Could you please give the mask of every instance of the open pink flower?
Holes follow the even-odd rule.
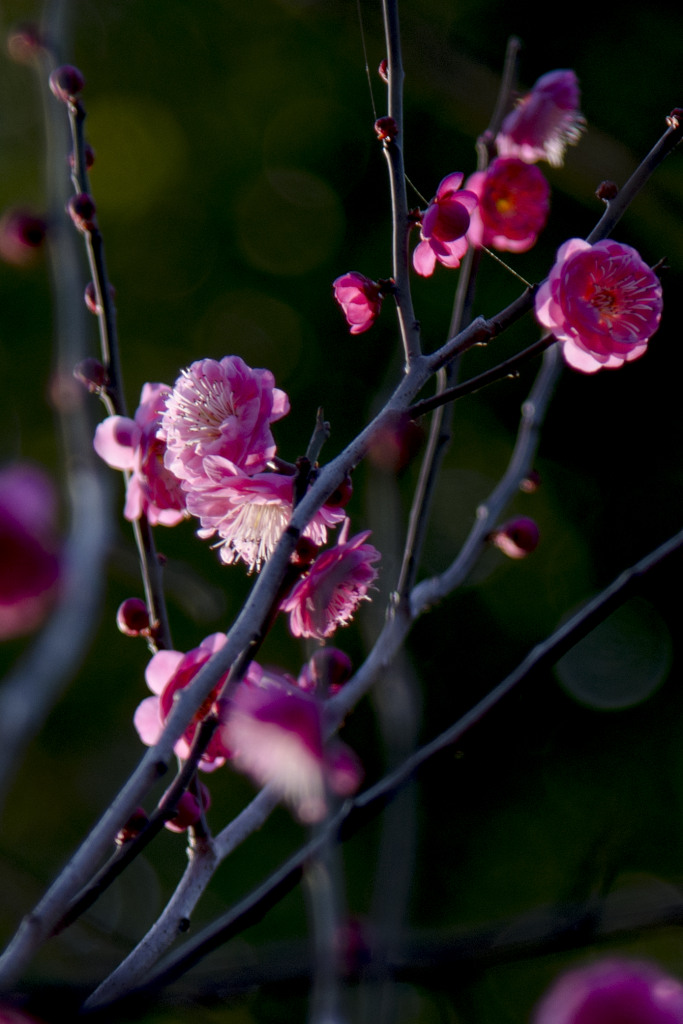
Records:
[[[41,469],[29,463],[17,462],[0,470],[0,640],[22,635],[37,628],[47,613],[54,598],[59,574],[58,546],[56,537],[57,497],[55,488],[50,478]]]
[[[516,157],[529,164],[545,159],[553,166],[560,166],[563,162],[565,147],[577,143],[586,124],[579,110],[580,94],[576,74],[571,70],[557,70],[543,75],[504,120],[496,140],[498,154],[503,157]]]
[[[249,568],[249,572],[258,571],[272,553],[291,517],[293,506],[294,477],[270,472],[249,475],[237,466],[220,456],[207,456],[204,460],[205,478],[195,478],[192,490],[187,495],[188,511],[200,519],[202,528],[197,532],[200,537],[209,538],[217,534],[220,539],[218,543],[221,560],[228,565],[241,559]],[[343,509],[322,507],[315,515],[304,531],[303,536],[309,538],[317,547],[327,541],[327,529],[346,518]]]
[[[468,179],[467,186],[479,199],[479,204],[472,215],[468,237],[473,245],[513,252],[524,252],[535,244],[538,235],[545,225],[549,208],[549,185],[539,169],[516,158],[499,158],[494,160],[486,171],[477,172]]]
[[[217,455],[227,459],[250,474],[261,472],[277,450],[269,426],[289,412],[289,401],[285,393],[275,387],[273,374],[265,369],[251,369],[239,356],[227,356],[219,361],[208,359],[199,360],[183,371],[168,397],[159,435],[166,443],[165,465],[179,478],[190,483],[205,475],[204,460],[207,456]]]
[[[562,346],[565,359],[572,367],[591,374],[603,367],[616,368],[641,356],[645,351],[650,338],[658,328],[662,307],[662,290],[658,278],[633,248],[610,240],[601,241],[592,245],[581,239],[571,239],[562,245],[550,274],[538,291],[535,302],[536,317],[542,325],[552,332]]]
[[[438,186],[436,194],[423,215],[421,225],[421,239],[413,253],[413,264],[416,272],[422,276],[432,276],[437,261],[450,268],[457,268],[468,247],[466,235],[470,224],[470,217],[477,204],[477,196],[471,191],[458,191],[465,177],[460,171],[446,176]]]
[[[157,435],[166,399],[171,390],[166,384],[148,383],[143,386],[139,405],[134,418],[111,416],[100,423],[95,431],[94,447],[98,455],[113,468],[131,472],[127,488],[124,515],[130,522],[146,514],[151,525],[175,526],[185,517],[185,498],[178,479],[164,464],[165,444]]]
[[[149,688],[154,694],[141,702],[134,715],[134,724],[142,742],[153,747],[158,741],[173,708],[175,694],[188,685],[214,653],[226,643],[226,634],[217,633],[205,638],[198,647],[185,654],[171,650],[163,650],[154,655],[147,666],[145,677]],[[174,748],[177,755],[182,758],[187,758],[197,727],[210,711],[217,694],[227,677],[227,672],[219,681],[214,689],[195,714],[192,721]],[[199,767],[206,771],[211,771],[221,766],[229,754],[221,740],[220,729],[214,734],[199,763]]]
[[[372,326],[380,311],[383,297],[381,286],[376,282],[357,272],[353,271],[339,277],[333,282],[334,294],[335,299],[342,309],[350,329],[350,334],[358,334],[368,330]]]
[[[249,675],[236,691],[226,722],[222,729],[224,743],[230,750],[234,766],[250,775],[260,785],[271,784],[293,808],[300,821],[313,824],[327,814],[326,791],[327,786],[340,795],[349,796],[360,783],[362,772],[355,755],[338,740],[325,749],[323,743],[322,720],[322,706],[316,699],[292,686],[286,678],[271,672],[258,672],[259,666],[252,664]]]
[[[375,547],[365,543],[371,531],[362,532],[347,542],[348,523],[347,519],[337,545],[321,553],[313,563],[308,574],[296,583],[288,597],[281,604],[280,609],[290,614],[290,630],[294,636],[313,637],[324,639],[332,635],[339,626],[347,625],[378,574],[372,564],[382,557]]]
[[[649,963],[609,958],[568,972],[558,979],[538,1005],[532,1024],[683,1024],[683,985]]]

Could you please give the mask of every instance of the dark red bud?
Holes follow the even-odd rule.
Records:
[[[83,89],[85,84],[84,78],[80,70],[72,65],[64,65],[53,70],[49,77],[49,85],[52,92],[59,101],[66,103],[74,102]]]
[[[683,119],[683,108],[674,108],[666,118],[667,126],[673,129],[678,129]]]
[[[116,617],[117,626],[122,633],[128,636],[139,636],[149,632],[149,614],[145,602],[138,598],[128,598],[119,606]]]
[[[291,559],[293,563],[303,567],[311,564],[317,555],[319,548],[309,537],[300,537],[298,541],[294,552]]]
[[[132,814],[124,826],[120,829],[115,838],[116,845],[121,846],[138,836],[143,830],[147,824],[149,819],[143,808],[138,807]]]
[[[326,647],[315,651],[309,662],[310,674],[318,689],[334,692],[338,691],[351,677],[353,670],[351,659],[341,650],[331,647]]]
[[[92,147],[89,143],[85,143],[84,150],[84,159],[86,168],[90,169],[93,165],[95,161],[95,153]],[[68,158],[70,170],[73,171],[76,163],[74,153],[71,152]]]
[[[88,193],[81,193],[73,196],[69,199],[66,209],[73,222],[78,230],[85,233],[90,231],[95,227],[96,207],[93,199]]]
[[[405,469],[421,448],[424,438],[423,428],[405,413],[394,413],[373,433],[368,450],[368,457],[375,466],[387,472],[398,473]]]
[[[83,384],[92,393],[98,394],[107,386],[108,380],[107,372],[101,362],[94,358],[88,357],[77,364],[73,371],[73,376]]]
[[[29,64],[40,55],[44,48],[44,44],[37,25],[33,23],[26,23],[15,26],[10,32],[7,38],[7,47],[10,58],[18,63]]]
[[[201,809],[196,796],[188,790],[181,796],[173,816],[170,820],[166,821],[165,826],[168,830],[175,832],[182,832],[197,823],[203,810],[207,810],[211,802],[209,790],[204,784],[200,782],[199,789],[202,805]]]
[[[91,280],[86,286],[84,293],[84,299],[86,306],[90,312],[97,316],[103,310],[98,302],[94,284]],[[110,285],[109,288],[109,292],[112,302],[115,298],[116,294],[115,288]]]
[[[351,477],[347,474],[343,481],[332,493],[325,502],[325,507],[336,508],[342,508],[346,506],[352,497],[353,489]]]
[[[379,75],[382,80],[388,85],[388,62],[386,58],[383,58],[379,65],[378,70]]]
[[[519,488],[523,493],[532,494],[536,492],[540,486],[541,482],[541,478],[539,473],[536,470],[532,469],[520,483]]]
[[[380,141],[392,141],[398,136],[398,126],[394,118],[387,116],[378,118],[375,122],[374,129]]]
[[[600,184],[596,190],[596,197],[602,201],[609,202],[615,198],[619,190],[615,182],[609,180],[605,180]]]
[[[491,542],[510,558],[520,559],[525,557],[537,548],[540,538],[539,530],[535,521],[527,517],[519,517],[505,524],[490,535]]]

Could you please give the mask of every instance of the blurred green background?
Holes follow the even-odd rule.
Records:
[[[292,413],[275,429],[281,455],[292,460],[304,450],[320,404],[332,426],[328,458],[352,438],[400,375],[399,342],[389,303],[371,333],[352,338],[331,296],[331,280],[351,268],[375,278],[390,276],[390,222],[385,165],[375,137],[356,0],[201,0],[80,0],[69,7],[65,59],[80,66],[86,78],[87,135],[97,153],[91,179],[117,301],[127,399],[133,409],[144,381],[174,382],[180,368],[198,357],[240,354],[250,365],[270,367],[291,399]],[[683,854],[680,658],[680,556],[656,575],[588,650],[520,691],[421,774],[416,790],[415,862],[407,924],[433,937],[507,921],[512,936],[539,907],[559,920],[567,902],[642,890],[644,905],[682,904]],[[541,489],[515,499],[514,510],[538,520],[543,543],[530,559],[514,564],[490,552],[467,585],[417,626],[408,648],[415,730],[426,740],[465,711],[573,608],[681,526],[681,334],[678,301],[683,285],[683,153],[665,162],[614,233],[652,264],[666,256],[664,321],[646,356],[618,373],[564,374],[544,432],[538,461]],[[587,133],[560,170],[547,170],[553,193],[551,219],[536,248],[509,261],[530,281],[544,277],[562,240],[587,234],[602,211],[593,191],[604,178],[622,184],[664,129],[665,114],[683,103],[680,51],[683,13],[665,2],[577,4],[558,13],[535,2],[406,0],[401,10],[406,78],[406,169],[427,198],[447,172],[475,169],[474,141],[491,116],[507,37],[521,37],[520,85],[555,67],[574,67],[581,82]],[[119,635],[113,619],[120,600],[140,592],[131,537],[123,521],[112,552],[106,599],[82,669],[31,746],[8,801],[0,841],[0,932],[8,937],[138,761],[141,751],[130,718],[144,695],[145,645]],[[39,955],[26,982],[41,1013],[101,980],[156,918],[186,862],[182,839],[165,833],[85,919]],[[3,459],[31,458],[59,475],[62,463],[50,400],[52,309],[46,264],[27,269],[0,265],[0,375]],[[520,407],[533,378],[534,367],[459,404],[424,558],[424,572],[438,572],[450,562],[509,456]],[[563,965],[587,954],[581,950],[502,961],[480,957],[402,978],[389,1019],[399,1021],[516,1024],[525,1020],[546,985]],[[306,1015],[306,984],[264,986],[235,999],[220,993],[235,957],[253,963],[306,934],[306,903],[296,891],[256,927],[174,988],[179,1003],[143,1011],[149,1021],[291,1021]],[[184,651],[231,622],[249,586],[240,568],[223,568],[189,523],[157,534],[167,565],[174,643]],[[32,69],[0,56],[0,207],[45,205],[45,152],[40,90]],[[398,478],[360,467],[350,510],[356,529],[371,528],[384,553],[381,594],[396,584],[396,553],[418,470],[414,463]],[[245,893],[294,848],[302,833],[284,810],[222,867],[196,915],[197,927]],[[347,907],[362,922],[369,922],[380,827],[362,831],[344,850]],[[414,299],[428,349],[444,340],[457,275],[439,266],[432,280],[415,280]],[[653,957],[683,978],[683,943],[675,927],[659,927],[608,947]],[[385,758],[371,702],[365,701],[344,730],[373,780]],[[489,316],[517,296],[520,284],[499,266],[485,259],[477,291],[476,310]],[[211,822],[218,829],[251,797],[251,785],[228,769],[213,778]],[[380,5],[361,0],[374,102],[385,113],[384,88],[375,70],[384,54]],[[528,317],[490,348],[467,355],[468,376],[538,337]],[[279,622],[260,659],[297,672],[305,654]],[[381,613],[380,594],[338,641],[358,661]],[[0,5],[1,33],[41,15],[38,4],[5,1]],[[362,986],[349,990],[349,1020],[365,1020],[373,1001]],[[30,640],[3,645],[0,668],[10,667]],[[94,425],[101,413],[95,398],[88,400]],[[112,515],[123,503],[117,479]]]

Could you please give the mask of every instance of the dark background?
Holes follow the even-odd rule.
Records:
[[[91,179],[117,300],[127,399],[133,409],[144,381],[174,382],[180,368],[196,358],[237,353],[253,366],[268,366],[291,398],[293,412],[275,428],[280,453],[292,460],[305,449],[319,404],[332,424],[328,458],[352,438],[400,375],[398,336],[389,303],[371,333],[352,338],[331,297],[331,281],[352,268],[376,278],[391,274],[387,172],[375,137],[356,2],[125,0],[78,0],[70,12],[71,39],[63,55],[84,71],[88,137],[97,153]],[[654,577],[596,644],[562,669],[525,685],[454,751],[442,754],[422,773],[417,791],[417,850],[408,921],[415,929],[453,931],[518,920],[542,907],[558,921],[566,904],[633,890],[646,908],[677,901],[683,851],[680,659],[680,556]],[[572,609],[681,526],[680,292],[683,279],[683,162],[678,152],[664,164],[614,233],[652,264],[666,256],[664,320],[645,357],[620,371],[587,376],[565,372],[550,410],[537,465],[543,486],[513,506],[538,521],[543,541],[534,556],[519,564],[489,552],[471,582],[416,627],[409,648],[418,736],[428,739],[483,695]],[[558,171],[543,165],[552,186],[552,217],[536,248],[509,261],[527,280],[541,280],[565,237],[587,235],[602,211],[593,191],[604,178],[622,184],[664,129],[666,113],[683,103],[680,57],[683,17],[666,3],[576,4],[560,12],[561,29],[546,5],[412,0],[401,10],[406,77],[405,169],[427,198],[447,172],[475,169],[474,141],[491,116],[507,37],[520,36],[522,88],[552,68],[573,67],[579,76],[588,131]],[[0,928],[8,937],[137,762],[141,749],[130,720],[144,687],[145,647],[117,633],[113,617],[120,600],[139,591],[130,531],[123,522],[112,555],[106,602],[82,670],[29,750],[7,805],[0,842]],[[2,457],[30,457],[59,475],[62,463],[50,400],[52,317],[47,269],[41,262],[29,271],[0,265],[0,372]],[[166,833],[85,920],[41,953],[28,980],[34,990],[96,984],[153,922],[186,862],[182,839]],[[453,559],[481,501],[504,469],[534,368],[460,403],[424,558],[424,572],[438,572]],[[477,957],[459,974],[454,959],[436,973],[414,973],[400,983],[396,1021],[524,1022],[547,983],[565,963],[587,955],[579,935],[576,953],[538,955],[498,964]],[[169,562],[169,603],[176,646],[184,651],[231,622],[249,585],[240,568],[223,568],[189,523],[157,534]],[[32,70],[0,58],[0,207],[44,205],[44,132],[39,87]],[[283,810],[221,869],[197,912],[198,926],[243,894],[295,847],[301,830]],[[404,523],[417,471],[415,463],[398,479],[360,468],[350,509],[355,529],[372,528],[383,553],[382,592],[395,585],[390,522]],[[145,1020],[268,1021],[304,1019],[306,991],[267,987],[234,1001],[207,999],[147,1014]],[[229,961],[305,935],[307,911],[297,891],[255,928],[183,983],[193,992],[230,978]],[[415,281],[414,296],[426,347],[435,348],[445,336],[457,274],[438,267],[433,279]],[[373,825],[344,849],[348,907],[363,922],[369,915],[379,829]],[[676,928],[658,927],[607,947],[655,959],[683,978],[683,945]],[[383,768],[381,745],[369,701],[364,703],[344,731],[373,779]],[[211,822],[217,830],[251,797],[251,784],[227,769],[213,779]],[[519,294],[519,282],[485,259],[477,291],[476,311],[491,315]],[[374,71],[384,54],[380,7],[361,2],[377,115],[385,112],[384,86]],[[492,347],[467,356],[467,376],[536,339],[538,330],[529,316]],[[261,658],[296,673],[305,655],[279,623]],[[0,30],[40,15],[33,3],[3,2]],[[338,641],[358,662],[364,637],[355,624]],[[9,668],[27,642],[15,641],[0,650],[0,666]],[[351,1019],[361,1019],[362,992],[352,992]],[[373,632],[373,611],[367,605],[360,617]]]

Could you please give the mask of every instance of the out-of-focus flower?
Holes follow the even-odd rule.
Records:
[[[241,560],[249,567],[249,571],[259,571],[262,565],[271,555],[291,517],[293,506],[294,477],[270,472],[249,475],[231,462],[219,456],[207,456],[204,460],[205,477],[195,478],[192,488],[187,495],[187,510],[200,519],[202,527],[198,532],[199,537],[209,538],[218,533],[220,558],[226,565]],[[302,534],[319,547],[327,541],[327,528],[343,520],[345,516],[342,509],[323,506],[315,515]]]
[[[296,583],[288,597],[283,600],[280,609],[290,614],[290,630],[294,636],[309,637],[324,639],[332,635],[338,627],[349,623],[361,601],[367,597],[367,592],[378,574],[373,564],[381,558],[380,552],[372,545],[365,543],[371,531],[362,532],[347,542],[348,519],[343,528],[337,545],[322,552],[313,563],[308,574]]]
[[[538,527],[534,520],[528,517],[520,516],[506,523],[490,534],[489,540],[511,559],[522,559],[535,550],[540,540],[540,536]]]
[[[420,424],[411,418],[407,412],[397,412],[384,419],[382,425],[373,432],[369,442],[368,457],[374,466],[388,473],[401,473],[418,453],[424,442],[424,430]]]
[[[34,263],[45,239],[47,228],[47,223],[45,218],[23,209],[10,209],[5,212],[0,219],[0,258],[6,262],[18,266],[26,267]]]
[[[574,71],[565,69],[550,72],[540,77],[529,93],[520,99],[516,106],[503,121],[500,132],[496,138],[498,154],[504,157],[516,157],[529,164],[545,159],[553,166],[562,166],[566,146],[576,144],[585,128],[585,121],[579,110],[580,94],[577,77]]]
[[[260,785],[272,784],[293,809],[299,820],[305,823],[313,823],[322,819],[327,812],[325,794],[327,785],[339,795],[347,796],[356,790],[362,778],[362,770],[354,754],[337,740],[326,750],[323,745],[321,705],[316,699],[292,686],[272,673],[255,674],[251,671],[236,692],[222,732],[224,742],[231,752],[232,762],[237,768],[247,773]]]
[[[437,261],[450,268],[457,268],[468,247],[467,232],[470,226],[470,218],[477,205],[477,197],[473,191],[460,191],[464,176],[460,171],[446,176],[438,186],[436,194],[421,219],[421,239],[413,253],[413,264],[417,273],[423,276],[432,276]]]
[[[683,1024],[683,985],[649,963],[616,959],[608,959],[570,971],[559,978],[539,1003],[533,1019],[534,1024]]]
[[[315,651],[309,660],[303,667],[297,681],[297,685],[304,691],[315,693],[323,697],[337,693],[350,678],[352,674],[352,663],[350,658],[342,651],[334,647],[326,646]]]
[[[141,702],[134,715],[134,724],[142,742],[153,747],[157,742],[173,708],[175,694],[186,687],[215,652],[226,643],[226,635],[218,633],[205,638],[198,647],[185,654],[171,650],[162,650],[153,656],[147,666],[145,677],[149,688],[154,694]],[[227,672],[218,682],[209,696],[200,707],[174,749],[179,758],[187,758],[197,727],[210,711],[217,694],[227,677]],[[224,763],[228,753],[221,740],[220,730],[216,730],[199,762],[199,767],[206,771],[213,771]]]
[[[274,386],[274,375],[266,369],[252,369],[238,356],[227,356],[219,361],[208,359],[199,360],[184,370],[168,396],[159,435],[166,443],[166,465],[176,476],[192,485],[196,479],[205,476],[204,460],[210,456],[222,456],[249,474],[261,472],[277,450],[269,426],[289,412],[289,401],[286,394]]]
[[[499,157],[491,163],[486,171],[475,172],[467,181],[467,186],[480,200],[472,215],[468,236],[473,245],[513,252],[525,252],[534,245],[538,235],[545,225],[549,209],[549,186],[541,170],[516,158],[505,158]]]
[[[541,324],[551,331],[562,346],[565,359],[572,367],[591,374],[603,367],[616,368],[641,356],[645,351],[650,338],[658,328],[662,307],[662,292],[659,280],[634,249],[611,240],[603,240],[592,245],[581,239],[571,239],[561,246],[549,276],[539,289],[535,301],[536,317]]]
[[[380,284],[357,272],[353,271],[339,277],[333,282],[334,294],[335,299],[340,306],[349,325],[351,334],[358,334],[368,330],[373,324],[381,309],[383,294]]]
[[[120,416],[108,417],[97,426],[93,445],[98,455],[113,468],[131,472],[127,488],[124,516],[131,522],[145,513],[151,525],[175,526],[185,517],[185,496],[179,481],[164,464],[165,444],[157,435],[166,399],[171,390],[166,384],[148,383],[143,387],[139,406],[133,419]]]
[[[28,463],[15,463],[0,470],[0,640],[23,635],[37,628],[45,616],[54,597],[59,574],[58,546],[56,536],[57,498],[55,489],[49,477],[37,467]]]

